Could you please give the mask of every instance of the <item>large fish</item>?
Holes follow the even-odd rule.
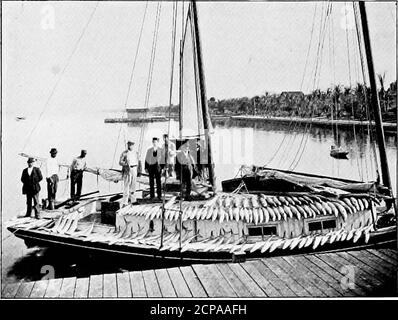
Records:
[[[276,239],[278,240],[274,241],[270,247],[270,248],[269,252],[273,252],[275,250],[279,247],[280,247],[281,243],[282,245],[284,240],[282,239]]]
[[[301,215],[299,211],[297,210],[295,206],[290,206],[290,208],[291,212],[295,215],[298,220],[301,220]]]
[[[282,206],[282,204],[276,196],[273,196],[272,198],[274,202],[277,206]]]
[[[273,197],[269,196],[264,196],[264,198],[267,202],[269,206],[277,206],[277,205],[274,201]]]
[[[292,250],[299,244],[302,238],[299,236],[300,237],[293,238],[292,237],[291,242],[289,246],[289,249]]]
[[[338,217],[339,215],[339,211],[333,202],[329,202],[328,204],[329,206],[332,210],[335,217]]]
[[[220,213],[220,207],[216,207],[216,205],[213,209],[213,212],[211,217],[212,221],[215,221],[219,215]]]
[[[257,241],[251,249],[250,252],[252,253],[258,250],[263,246],[264,246],[265,242],[263,241],[259,241],[258,243]]]
[[[306,210],[304,210],[303,206],[298,206],[296,207],[297,209],[304,218],[307,218],[308,216]]]
[[[322,205],[325,210],[326,211],[328,215],[333,215],[333,211],[332,209],[327,202],[322,202]]]
[[[275,209],[279,210],[279,212],[281,216],[283,219],[283,220],[287,221],[287,215],[285,211],[284,210],[283,206],[279,206]]]
[[[227,209],[228,208],[232,205],[231,197],[227,195],[224,200],[224,205]]]
[[[307,212],[307,216],[312,216],[314,218],[316,217],[315,212],[307,205],[303,205],[303,209]]]
[[[293,197],[287,196],[285,198],[289,203],[289,204],[293,206],[296,205],[295,201],[291,198]]]
[[[268,223],[270,219],[270,216],[268,211],[267,208],[264,207],[259,209],[262,211],[263,219],[264,222],[265,220],[265,223]]]
[[[223,207],[224,197],[225,196],[221,195],[217,198],[216,203],[216,205],[219,207]]]
[[[212,207],[208,207],[208,209],[205,219],[208,220],[212,218],[214,211],[218,210],[217,209],[216,206],[210,206]]]
[[[360,211],[360,207],[358,202],[356,198],[352,197],[350,197],[350,200],[355,207],[356,207],[357,211]]]
[[[246,197],[244,197],[243,200],[243,207],[247,209],[250,208],[251,208],[249,199]]]
[[[285,239],[283,243],[282,248],[283,250],[287,249],[291,244],[293,240],[294,242],[294,238],[290,238],[292,239]]]
[[[269,207],[268,209],[271,213],[272,211],[276,217],[277,222],[278,221],[281,221],[282,219],[282,217],[277,207],[273,208]]]
[[[323,237],[321,236],[316,236],[313,242],[313,247],[311,247],[315,250],[320,244]]]
[[[290,209],[289,205],[285,205],[283,208],[284,212],[286,212],[289,217],[290,218],[292,219],[293,218],[293,214],[291,210]]]
[[[344,207],[345,206],[343,206],[339,203],[338,202],[334,202],[334,204],[338,209],[340,213],[343,217],[344,220],[348,219],[347,218],[347,212]]]
[[[322,236],[320,244],[322,246],[327,242],[330,236],[330,233],[327,234]]]
[[[307,241],[308,241],[309,237],[307,236],[305,237],[303,237],[300,241],[298,245],[299,250],[300,249],[303,248]]]
[[[245,208],[244,209],[244,216],[246,220],[247,223],[251,223],[251,209]]]
[[[364,207],[365,210],[369,208],[370,206],[368,200],[365,198],[360,199],[362,200]]]
[[[315,202],[314,204],[320,213],[321,212],[323,215],[327,215],[327,213],[325,209],[320,202]]]
[[[263,253],[267,251],[273,243],[273,239],[271,236],[270,238],[266,240],[264,244],[261,248],[261,253]]]
[[[277,197],[279,201],[280,201],[282,205],[284,205],[288,206],[289,204],[288,200],[283,196],[279,196]]]
[[[232,207],[228,207],[230,208],[227,208],[229,217],[230,222],[231,221],[235,220],[233,212],[233,208]]]
[[[234,217],[236,221],[239,221],[240,219],[240,208],[236,207],[234,207],[233,210]]]
[[[262,194],[260,194],[259,199],[260,202],[263,207],[267,207],[268,205],[267,201],[266,200],[264,195]]]
[[[356,243],[362,235],[363,228],[359,228],[361,229],[357,229],[354,234],[353,243]]]
[[[272,221],[276,221],[277,219],[280,220],[279,211],[277,213],[270,207],[266,207],[268,208],[262,208],[268,211],[266,212],[268,212],[270,217],[271,217]]]
[[[304,245],[304,247],[307,247],[311,245],[311,244],[314,240],[314,236],[310,235],[309,235],[307,240]]]
[[[295,196],[291,196],[291,198],[294,203],[294,205],[302,205],[302,203],[299,199],[299,198]]]
[[[315,205],[314,203],[311,203],[309,204],[310,210],[311,208],[314,213],[315,211],[315,214],[314,219],[316,215],[321,215],[322,213]]]
[[[218,199],[219,195],[217,193],[214,197],[213,195],[213,198],[209,199],[205,204],[206,207],[213,207],[216,203]]]
[[[259,199],[258,195],[253,195],[251,198],[251,200],[253,208],[259,208],[261,205],[259,201]]]
[[[239,195],[234,195],[234,199],[233,197],[234,202],[234,206],[237,208],[241,208],[242,206],[242,197]]]
[[[303,195],[302,198],[305,198],[303,199],[307,200],[308,203],[313,203],[314,201],[309,197],[305,195]]]
[[[357,199],[360,209],[360,211],[364,211],[365,209],[365,207],[361,198],[359,198]]]

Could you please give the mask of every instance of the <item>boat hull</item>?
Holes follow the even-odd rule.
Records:
[[[26,244],[31,246],[34,245],[42,247],[55,247],[60,250],[65,249],[79,249],[91,254],[100,255],[105,255],[115,257],[119,261],[134,261],[136,264],[139,259],[148,260],[166,261],[170,265],[185,265],[193,263],[205,263],[230,262],[234,260],[234,254],[229,252],[199,251],[195,252],[189,251],[181,252],[178,250],[173,251],[167,250],[162,251],[157,248],[151,247],[144,245],[136,245],[110,244],[102,242],[92,242],[61,235],[55,235],[33,230],[26,230],[10,227],[7,229],[17,237],[25,240]],[[315,249],[311,246],[293,249],[293,250],[278,248],[271,252],[267,251],[263,253],[258,250],[254,252],[246,252],[244,259],[248,260],[252,259],[279,256],[326,252],[351,250],[357,248],[369,248],[383,246],[394,246],[396,243],[396,227],[392,226],[374,231],[370,233],[369,241],[366,243],[362,236],[355,244],[351,241],[341,242],[327,243]]]

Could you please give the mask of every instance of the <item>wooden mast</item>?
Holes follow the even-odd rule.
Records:
[[[376,126],[376,131],[377,139],[379,150],[380,161],[382,176],[383,185],[387,187],[391,192],[391,182],[389,172],[389,168],[387,159],[385,141],[384,136],[384,132],[382,124],[382,119],[376,84],[374,68],[369,33],[365,3],[362,1],[358,1],[360,13],[362,26],[364,41],[366,55],[368,68],[370,85],[371,89],[371,103],[373,110],[374,118]]]
[[[204,72],[203,67],[202,55],[200,37],[198,22],[198,17],[197,13],[196,2],[193,0],[191,1],[192,7],[192,17],[194,24],[194,31],[197,62],[198,62],[198,74],[200,91],[201,103],[206,142],[207,142],[208,161],[209,169],[209,179],[212,186],[215,191],[216,185],[214,168],[214,164],[212,156],[211,141],[210,131],[211,125],[211,121],[207,101]]]

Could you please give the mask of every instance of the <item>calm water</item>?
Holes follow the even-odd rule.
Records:
[[[348,160],[335,160],[328,155],[333,139],[331,128],[307,128],[303,125],[259,124],[226,121],[215,124],[213,140],[218,184],[223,179],[234,177],[241,164],[267,165],[271,167],[284,169],[293,168],[297,171],[362,180],[375,180],[375,169],[373,153],[366,134],[357,128],[355,136],[351,128],[338,133],[341,145],[351,151]],[[25,210],[25,199],[21,192],[20,174],[26,165],[26,159],[18,156],[19,151],[45,157],[52,146],[57,148],[59,161],[69,164],[82,148],[88,150],[87,160],[90,166],[98,166],[106,168],[117,167],[118,158],[123,148],[123,142],[128,139],[139,141],[140,128],[118,124],[104,124],[103,119],[110,116],[103,113],[95,115],[74,115],[58,117],[44,116],[31,137],[27,138],[31,130],[35,124],[35,120],[16,121],[14,117],[5,115],[3,119],[2,170],[2,222],[6,221]],[[55,266],[55,276],[81,276],[90,273],[114,272],[119,270],[117,266],[72,255],[61,255],[57,252],[35,248],[27,249],[22,241],[11,235],[2,224],[2,279],[8,281],[37,279],[41,277],[41,268],[45,265]],[[105,193],[122,191],[121,185],[98,180],[94,175],[86,174],[84,179],[83,193],[98,190]],[[386,141],[392,181],[395,189],[396,183],[396,164],[397,144],[396,135],[387,135]],[[168,130],[168,123],[148,124],[143,144],[145,150],[153,136],[159,136]],[[61,181],[58,193],[58,199],[67,199],[69,195],[68,181]],[[42,183],[41,197],[46,197],[45,183]],[[61,172],[61,179],[65,178],[65,172]]]

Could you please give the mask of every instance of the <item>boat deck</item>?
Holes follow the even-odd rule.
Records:
[[[31,282],[10,283],[2,286],[2,298],[158,298],[199,298],[244,297],[248,298],[283,297],[352,297],[397,296],[397,251],[392,249],[369,249],[365,250],[269,258],[236,263],[201,265],[196,265],[163,269],[128,272],[113,274],[93,275],[86,278],[61,278]]]

